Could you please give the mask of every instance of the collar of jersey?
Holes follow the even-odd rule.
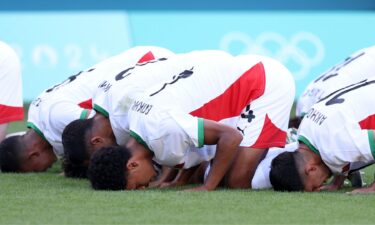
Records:
[[[37,134],[45,140],[46,140],[45,136],[44,135],[40,129],[34,124],[30,122],[27,122],[27,127],[34,130]]]
[[[299,142],[300,141],[309,147],[310,150],[319,155],[320,155],[320,151],[319,153],[318,149],[315,148],[306,137],[300,135],[298,138]]]
[[[106,117],[109,118],[109,114],[105,109],[100,106],[96,104],[94,104],[93,108],[95,108],[93,109],[97,111]]]
[[[80,119],[86,119],[88,117],[89,111],[88,109],[84,109],[84,111],[83,109],[80,115]]]
[[[146,149],[150,150],[150,149],[146,143],[138,134],[133,131],[130,130],[130,136],[137,140],[137,142],[143,145]]]

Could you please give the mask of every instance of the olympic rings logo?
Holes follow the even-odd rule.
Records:
[[[65,68],[69,69],[73,72],[80,70],[85,66],[87,60],[93,61],[95,63],[103,60],[107,58],[112,54],[106,51],[100,51],[98,46],[94,45],[86,46],[82,46],[78,44],[65,44],[62,49],[52,45],[48,44],[40,44],[32,46],[30,52],[25,52],[23,48],[18,44],[10,44],[20,58],[27,58],[23,61],[31,60],[32,66],[45,69],[53,69],[58,68],[60,64],[64,63]]]
[[[223,36],[220,42],[220,49],[230,52],[233,52],[231,48],[236,45],[242,46],[239,54],[245,54],[249,53],[265,55],[277,59],[289,68],[293,74],[296,80],[300,80],[309,75],[311,68],[319,64],[325,58],[325,48],[320,38],[313,34],[308,32],[299,32],[294,34],[289,40],[279,33],[273,32],[264,32],[262,33],[254,39],[247,34],[240,32],[230,32]]]

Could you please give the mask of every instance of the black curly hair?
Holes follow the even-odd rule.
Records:
[[[131,156],[130,151],[126,147],[120,146],[111,146],[102,148],[94,153],[91,158],[88,171],[88,177],[91,183],[92,188],[98,190],[125,190],[127,183],[127,171],[125,171],[126,165]]]
[[[85,138],[87,131],[91,129],[93,125],[93,118],[89,119],[78,119],[73,121],[64,128],[62,135],[62,142],[64,149],[64,153],[63,162],[62,166],[65,174],[65,176],[75,178],[87,178],[87,170],[88,166],[87,163],[90,157],[88,147],[85,142]]]
[[[274,190],[279,191],[286,191],[290,192],[295,191],[304,191],[304,185],[298,170],[295,158],[296,155],[300,153],[296,152],[284,152],[279,155],[272,160],[270,174],[270,181],[272,185]]]
[[[20,140],[22,136],[12,136],[3,140],[0,144],[0,168],[2,172],[20,172],[22,164],[21,159],[23,154],[22,154],[25,150]]]
[[[88,163],[83,162],[81,163],[72,163],[64,156],[62,159],[62,168],[66,177],[83,179],[87,177]]]

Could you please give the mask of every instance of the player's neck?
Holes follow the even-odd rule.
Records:
[[[306,160],[311,160],[316,163],[321,163],[322,161],[320,155],[319,155],[313,151],[306,145],[302,143],[299,143],[299,148],[298,150],[303,156]]]
[[[27,143],[39,143],[43,145],[49,145],[49,143],[34,130],[33,129],[29,129],[24,135],[23,138],[26,144]]]
[[[143,157],[152,159],[153,155],[151,151],[143,145],[141,143],[137,142],[137,140],[131,137],[127,143],[126,146],[130,151],[132,154],[133,155],[137,155]]]

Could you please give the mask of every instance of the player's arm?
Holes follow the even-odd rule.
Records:
[[[233,159],[236,153],[238,146],[242,140],[242,136],[240,132],[235,129],[231,127],[214,121],[208,120],[204,120],[204,145],[217,145],[216,153],[213,159],[212,166],[207,178],[206,182],[201,186],[189,190],[195,191],[206,190],[214,190],[220,182],[224,175],[228,170]]]
[[[186,168],[179,170],[179,171],[174,180],[170,182],[164,183],[160,186],[162,188],[175,187],[184,185],[189,184],[200,184],[204,183],[204,179],[205,173],[207,167],[210,163],[209,161],[205,161],[200,163],[200,164],[190,168],[186,169]]]
[[[319,191],[330,191],[339,190],[342,186],[344,182],[347,177],[348,176],[342,175],[335,175],[332,180],[330,184],[321,186],[319,189]]]
[[[163,184],[166,183],[170,182],[174,180],[178,172],[178,170],[177,169],[165,166],[162,166],[162,170],[160,175],[157,180],[154,181],[150,183],[149,187],[153,188],[157,188],[162,187]]]
[[[375,193],[375,182],[373,182],[370,186],[363,188],[359,188],[352,191],[347,194],[364,194]]]
[[[237,153],[230,169],[227,175],[227,183],[226,185],[230,188],[251,188],[251,181],[255,173],[256,169],[260,162],[265,156],[267,153],[267,149],[259,149],[247,147],[239,147]]]

